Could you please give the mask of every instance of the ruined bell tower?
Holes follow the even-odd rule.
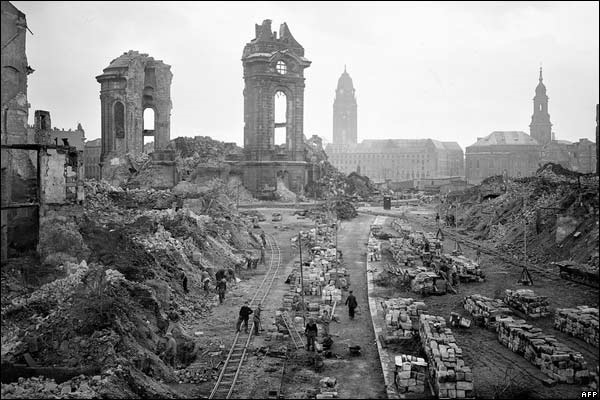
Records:
[[[280,24],[279,35],[271,30],[271,20],[266,20],[260,25],[255,25],[255,38],[245,45],[242,57],[244,76],[244,148],[245,160],[243,164],[244,186],[256,195],[261,196],[276,189],[277,177],[282,178],[288,188],[297,193],[302,192],[307,179],[307,164],[305,159],[303,121],[304,91],[304,69],[310,66],[311,62],[304,57],[304,49],[293,37],[286,23]]]
[[[101,161],[104,162],[109,157],[131,153],[138,154],[143,152],[144,137],[153,136],[155,150],[165,149],[170,139],[170,117],[172,106],[170,91],[172,76],[170,66],[145,54],[130,50],[110,62],[109,66],[96,79],[101,85],[100,95],[101,103],[101,138],[102,148]],[[144,126],[144,113],[148,110],[153,114],[154,126]]]

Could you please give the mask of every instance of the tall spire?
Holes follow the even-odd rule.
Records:
[[[540,66],[539,79],[540,84],[543,80],[542,73],[542,66]]]
[[[344,66],[344,71],[346,74],[346,63]]]

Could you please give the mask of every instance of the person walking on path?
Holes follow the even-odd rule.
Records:
[[[314,350],[315,352],[315,342],[318,332],[318,328],[313,318],[309,318],[309,322],[307,324],[305,328],[305,335],[307,339],[307,351],[311,351],[311,347],[313,352]]]
[[[354,319],[355,311],[358,305],[355,296],[353,295],[353,291],[350,291],[345,303],[348,307],[349,316],[352,321]]]
[[[259,335],[259,329],[261,324],[260,317],[262,309],[261,305],[260,303],[254,311],[253,316],[254,331],[254,335]]]
[[[219,303],[222,304],[224,300],[226,291],[226,287],[227,287],[225,278],[224,278],[217,282],[216,288],[219,298]]]
[[[260,236],[262,243],[263,247],[266,247],[267,244],[265,235],[264,231],[261,231]]]
[[[208,296],[210,289],[209,287],[210,283],[210,277],[209,273],[205,270],[201,272],[201,280],[203,284],[203,288],[206,296],[207,294]]]
[[[260,259],[260,263],[263,265],[265,265],[265,246],[262,246],[260,251],[261,253]]]
[[[239,317],[236,326],[236,332],[240,332],[242,321],[244,324],[245,333],[248,333],[248,323],[249,317],[253,312],[251,308],[249,306],[249,302],[245,301],[244,305],[241,308],[239,313]]]

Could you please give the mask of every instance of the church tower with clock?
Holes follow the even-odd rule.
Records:
[[[352,79],[344,66],[344,71],[338,80],[335,98],[333,106],[333,144],[357,144],[357,104]]]

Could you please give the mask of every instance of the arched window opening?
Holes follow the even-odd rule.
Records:
[[[145,108],[143,112],[143,130],[146,131],[153,131],[155,128],[155,114],[153,109],[151,108]]]
[[[114,106],[114,121],[115,137],[120,138],[125,138],[125,131],[124,127],[125,123],[125,112],[123,103],[117,101]]]
[[[280,91],[276,91],[274,98],[274,145],[286,145],[287,141],[287,98],[284,92]]]
[[[143,112],[143,152],[148,154],[154,152],[154,143],[155,135],[154,137],[155,125],[155,114],[154,109],[150,108],[146,108]]]

